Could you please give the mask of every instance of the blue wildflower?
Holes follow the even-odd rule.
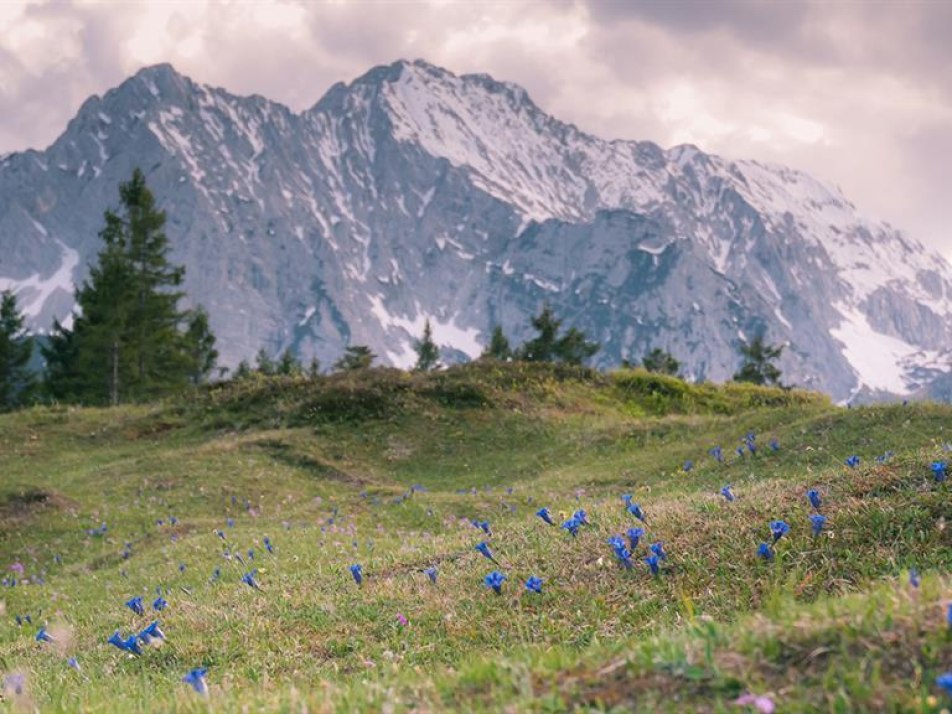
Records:
[[[820,514],[814,514],[809,517],[812,524],[813,536],[819,536],[826,522],[826,517]]]
[[[947,607],[947,613],[946,618],[947,624],[951,630],[952,628],[952,602]]]
[[[253,561],[255,558],[255,553],[254,549],[248,549],[247,553],[249,560],[249,561]]]
[[[226,536],[224,532],[220,529],[215,529],[215,533],[220,539],[225,540]]]
[[[578,531],[581,525],[581,524],[574,516],[562,523],[561,527],[569,532],[573,537],[577,536]]]
[[[739,457],[743,458],[744,454],[744,447],[742,446],[738,446],[735,450],[738,456]]]
[[[125,605],[130,609],[137,615],[143,615],[145,611],[142,597],[136,596],[127,601]]]
[[[488,544],[484,540],[476,545],[474,549],[479,552],[485,557],[493,562],[497,562],[489,548]]]
[[[720,489],[720,494],[724,497],[726,501],[731,502],[735,501],[735,496],[729,483]]]
[[[274,547],[269,537],[264,537],[263,542],[264,546],[267,551],[272,554],[274,553]]]
[[[168,605],[168,603],[161,595],[153,601],[152,606],[153,610],[158,611],[163,611]]]
[[[936,677],[935,684],[945,691],[948,695],[952,696],[952,672],[946,672]]]
[[[661,560],[667,560],[667,555],[663,548],[663,542],[659,541],[650,545],[650,551],[655,555]]]
[[[158,621],[153,621],[150,625],[143,629],[138,635],[138,639],[142,642],[147,645],[157,641],[166,639],[165,633],[160,628]]]
[[[572,517],[577,520],[580,525],[591,525],[587,519],[586,511],[582,509],[579,509],[574,512]]]
[[[207,672],[207,668],[195,668],[190,671],[180,680],[192,687],[195,692],[202,695],[208,695],[207,684],[205,678]]]
[[[525,583],[526,590],[540,594],[542,593],[543,580],[535,576],[530,576]]]
[[[683,467],[683,471],[686,472],[690,472],[693,468],[694,464],[692,460],[686,460],[684,463]]]
[[[767,561],[773,560],[774,556],[774,552],[767,543],[761,542],[759,545],[757,555]]]
[[[881,455],[876,457],[876,462],[880,464],[884,464],[886,462],[894,456],[894,452],[890,451],[886,451],[885,453]]]
[[[492,535],[490,524],[488,521],[479,521],[475,523],[476,527],[482,530],[486,535]]]
[[[723,463],[724,460],[721,446],[717,445],[708,450],[708,454],[720,463]]]
[[[659,575],[659,569],[660,557],[656,554],[652,554],[652,555],[645,557],[644,560],[649,567],[652,575]]]
[[[227,517],[226,522],[227,527],[232,528],[235,526],[235,522],[234,518],[228,518]]]
[[[921,580],[920,575],[918,570],[914,568],[909,570],[909,583],[911,587],[916,588],[920,587]]]
[[[769,443],[769,446],[773,452],[779,451],[780,447],[780,443],[776,438],[772,438]]]
[[[437,581],[438,571],[435,565],[427,568],[423,571],[425,575],[429,578],[431,582],[435,584]]]
[[[81,672],[81,668],[78,661],[75,657],[71,657],[67,659],[66,665],[78,672]]]
[[[636,518],[642,522],[646,522],[646,519],[644,513],[639,504],[635,503],[630,503],[627,508],[627,511]]]
[[[142,651],[138,643],[136,635],[131,635],[124,640],[121,637],[119,631],[115,631],[113,635],[108,640],[109,643],[121,650],[129,652],[136,655],[141,655]]]
[[[54,642],[55,638],[50,634],[49,634],[44,626],[39,629],[35,636],[35,640],[38,642]]]
[[[809,489],[806,495],[812,507],[817,510],[821,509],[821,504],[822,500],[818,490],[814,489]]]
[[[630,494],[623,494],[622,497],[623,502],[625,503],[626,507],[630,505],[633,498],[634,497]]]
[[[769,526],[772,534],[774,543],[775,543],[784,535],[789,531],[789,525],[785,522],[781,520],[770,521]]]
[[[554,521],[552,520],[551,515],[547,507],[541,507],[536,513],[536,515],[549,525],[554,525]]]
[[[487,587],[492,588],[497,595],[501,593],[501,588],[503,581],[507,579],[505,575],[498,571],[493,571],[484,577],[484,582]]]
[[[247,572],[242,576],[241,581],[246,584],[250,587],[257,590],[261,589],[256,579],[257,570],[252,570]]]
[[[180,573],[184,573],[186,569],[186,564],[184,563],[180,563],[178,567]]]
[[[644,529],[638,527],[627,529],[626,534],[629,540],[631,550],[634,551],[638,546],[640,540],[644,535]]]
[[[845,461],[846,465],[851,468],[855,468],[859,465],[860,461],[860,457],[857,455],[850,455]]]
[[[362,574],[362,566],[359,564],[354,564],[350,566],[350,571],[355,581],[358,586],[362,584],[363,575]]]
[[[936,461],[932,463],[930,467],[932,471],[935,481],[940,483],[945,481],[947,476],[947,463],[943,461]]]
[[[215,567],[213,571],[211,578],[210,577],[211,582],[215,582],[219,580],[221,576],[221,571],[219,567]]]

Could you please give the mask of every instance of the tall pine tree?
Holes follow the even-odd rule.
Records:
[[[428,318],[425,322],[423,336],[421,340],[415,343],[414,348],[417,353],[418,358],[414,368],[415,371],[429,371],[437,367],[439,363],[439,349],[433,340],[431,324]]]
[[[33,348],[33,339],[26,334],[23,315],[19,312],[15,295],[10,290],[0,293],[0,411],[12,409],[27,403],[33,393],[34,379],[28,367]]]
[[[48,362],[47,385],[53,397],[93,404],[141,401],[167,395],[195,380],[196,374],[207,374],[207,363],[214,340],[201,318],[178,309],[185,267],[171,265],[168,260],[169,242],[164,232],[166,214],[158,209],[141,171],[136,168],[130,181],[120,185],[121,210],[105,212],[105,226],[99,235],[104,244],[95,267],[76,295],[79,311],[71,330],[56,322],[49,347],[42,351]]]

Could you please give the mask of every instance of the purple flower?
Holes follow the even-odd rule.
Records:
[[[649,567],[650,571],[652,575],[659,575],[659,566],[660,560],[659,555],[653,554],[652,555],[645,557],[644,560]]]
[[[573,537],[577,536],[578,531],[581,525],[581,523],[574,517],[564,521],[561,527],[569,532]]]
[[[530,576],[525,583],[525,587],[527,591],[534,592],[538,594],[542,593],[543,580],[535,576]]]
[[[39,629],[35,636],[35,640],[38,642],[52,642],[56,641],[54,637],[50,634],[49,634],[44,626]]]
[[[554,521],[552,520],[551,515],[547,507],[543,507],[537,511],[536,515],[549,525],[554,525]]]
[[[168,605],[168,603],[161,595],[153,601],[152,606],[153,610],[158,611],[163,611]]]
[[[408,626],[408,621],[406,617],[402,613],[398,612],[395,618],[400,626],[404,627]]]
[[[769,526],[772,534],[774,543],[775,543],[784,535],[789,531],[789,526],[784,520],[776,520],[770,522]]]
[[[818,510],[820,509],[822,500],[819,491],[815,489],[809,489],[806,495],[811,505],[814,509]]]
[[[125,605],[130,609],[137,615],[143,615],[145,610],[144,609],[143,600],[141,596],[136,596],[127,601]]]
[[[721,446],[718,445],[711,448],[707,453],[719,462],[719,463],[723,463],[724,460]]]
[[[498,571],[493,571],[484,577],[484,581],[485,585],[493,590],[497,595],[501,593],[501,587],[503,583],[507,578],[505,575]]]
[[[261,589],[256,579],[257,570],[252,570],[247,572],[242,576],[241,581],[246,584],[250,587],[257,590]]]
[[[663,542],[659,541],[650,545],[650,551],[655,555],[661,560],[667,560],[667,555],[663,548]]]
[[[119,631],[116,631],[108,640],[109,643],[121,650],[129,652],[136,655],[141,655],[142,651],[138,643],[136,635],[134,633],[124,640],[121,637]]]
[[[918,570],[914,568],[909,570],[909,583],[911,587],[916,588],[920,587],[921,580],[920,575]]]
[[[819,536],[822,531],[826,521],[826,517],[820,514],[812,514],[810,518],[812,525],[813,536]]]
[[[735,700],[734,704],[738,706],[746,706],[753,707],[757,714],[773,714],[775,710],[775,704],[769,697],[760,695],[760,696],[748,693]]]
[[[274,548],[272,543],[269,537],[264,537],[263,542],[264,546],[267,552],[274,554]]]
[[[359,586],[362,584],[363,575],[362,577],[362,566],[359,564],[354,564],[350,566],[350,571],[356,584]]]
[[[693,468],[694,464],[692,460],[686,460],[684,463],[683,467],[683,471],[687,473],[688,472],[690,472]]]
[[[774,553],[770,547],[767,543],[761,542],[759,545],[757,554],[761,558],[767,561],[771,561],[774,557]]]
[[[720,489],[720,494],[724,497],[726,501],[731,502],[735,501],[735,496],[729,483]]]
[[[81,672],[81,668],[78,661],[75,657],[71,657],[67,660],[66,665],[78,672]]]
[[[496,562],[491,551],[490,550],[488,545],[484,540],[476,545],[474,549],[482,554],[486,558],[490,560],[495,563]]]
[[[626,534],[629,540],[631,550],[634,551],[638,546],[640,540],[644,535],[644,529],[638,527],[627,529]]]
[[[165,633],[160,628],[158,621],[154,621],[138,634],[138,639],[147,645],[157,641],[166,639]]]
[[[192,687],[194,691],[203,696],[207,696],[208,692],[207,684],[205,679],[207,672],[207,668],[195,668],[190,671],[180,680]]]
[[[769,443],[769,447],[775,452],[779,451],[780,447],[779,441],[775,438],[772,438]]]
[[[436,566],[432,566],[427,568],[423,571],[425,575],[429,578],[431,582],[435,584],[437,581],[438,572]]]
[[[586,511],[582,509],[579,509],[574,512],[572,517],[577,520],[580,525],[591,525],[587,519]]]
[[[641,521],[646,523],[646,519],[644,513],[639,504],[635,503],[630,503],[627,507],[627,511],[636,518]]]
[[[860,457],[857,455],[850,455],[845,461],[846,465],[851,468],[855,468],[859,465],[860,461]]]

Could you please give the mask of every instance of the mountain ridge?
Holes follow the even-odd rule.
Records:
[[[0,158],[0,244],[15,260],[0,261],[0,285],[20,290],[32,328],[42,330],[71,307],[67,278],[78,283],[97,250],[102,209],[114,205],[116,186],[140,164],[168,217],[174,259],[187,265],[186,290],[208,308],[227,365],[264,348],[273,354],[288,347],[328,365],[348,343],[369,344],[385,361],[406,367],[426,318],[450,360],[476,357],[497,323],[517,341],[528,336],[528,319],[545,302],[604,346],[595,363],[606,367],[660,345],[676,353],[692,379],[728,379],[736,367],[738,344],[767,327],[769,341],[790,343],[781,365],[789,380],[828,392],[838,399],[919,393],[949,371],[946,345],[952,335],[952,287],[945,259],[886,224],[861,216],[840,190],[793,169],[706,154],[689,143],[665,149],[651,142],[600,139],[543,112],[522,87],[481,74],[458,75],[425,62],[400,60],[331,87],[315,104],[299,113],[259,95],[241,96],[188,79],[167,63],[146,67],[104,95],[89,98],[59,138],[44,151],[29,150]]]

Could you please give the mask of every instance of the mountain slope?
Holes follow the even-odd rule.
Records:
[[[496,323],[518,342],[527,336],[528,319],[544,302],[604,345],[595,362],[604,366],[639,357],[652,345],[672,350],[694,379],[728,379],[737,366],[737,347],[745,337],[767,327],[769,341],[790,343],[781,365],[788,381],[827,391],[837,398],[913,393],[949,371],[943,348],[952,336],[949,264],[889,226],[863,219],[841,193],[798,171],[708,155],[689,145],[664,150],[650,142],[604,141],[544,114],[521,88],[481,75],[459,76],[420,61],[375,68],[349,85],[337,84],[313,108],[298,114],[260,97],[241,97],[188,80],[166,64],[146,69],[101,98],[92,97],[50,149],[10,155],[0,161],[0,247],[0,286],[17,286],[36,330],[69,312],[69,280],[80,281],[98,246],[102,210],[115,203],[116,185],[140,165],[168,214],[175,259],[186,265],[188,294],[209,309],[226,365],[265,347],[274,354],[287,347],[330,363],[349,342],[367,344],[391,364],[408,365],[426,318],[450,360],[476,356]]]

